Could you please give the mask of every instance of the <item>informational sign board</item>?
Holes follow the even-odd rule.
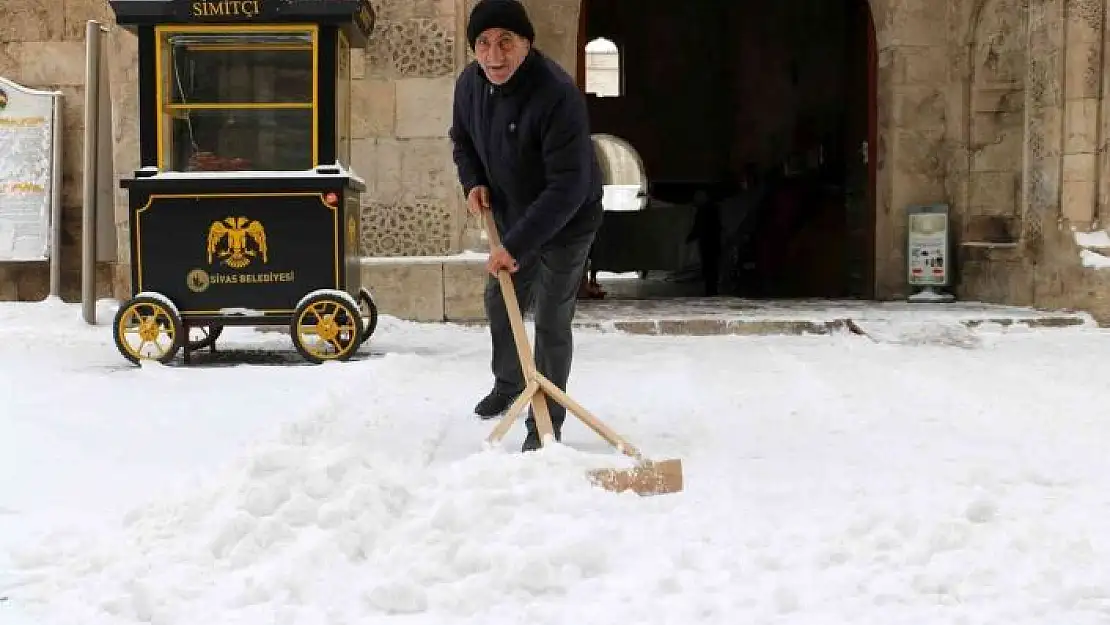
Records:
[[[59,119],[60,93],[29,89],[0,76],[0,261],[47,261],[50,253],[52,215],[56,199],[55,186],[62,183],[55,177],[60,156],[57,152],[55,125]]]
[[[910,207],[908,211],[908,234],[907,249],[908,281],[911,286],[926,287],[943,287],[950,286],[950,274],[951,264],[950,255],[949,210],[946,204],[931,205]]]

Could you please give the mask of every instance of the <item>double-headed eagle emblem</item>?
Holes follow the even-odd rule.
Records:
[[[214,256],[221,258],[226,265],[235,269],[241,269],[249,265],[253,258],[261,253],[263,263],[268,262],[268,251],[265,230],[259,221],[252,221],[245,217],[228,217],[221,221],[214,221],[209,228],[207,242],[207,251],[208,263],[212,264]],[[222,251],[217,249],[219,242],[226,237],[228,242]],[[248,237],[253,241],[258,250],[247,249]]]

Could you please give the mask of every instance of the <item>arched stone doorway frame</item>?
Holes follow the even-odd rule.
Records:
[[[1108,113],[1105,48],[1107,3],[1103,0],[1072,3],[1059,0],[966,0],[955,18],[960,26],[952,47],[957,75],[952,79],[960,97],[952,108],[949,133],[956,158],[948,172],[948,186],[966,226],[959,270],[962,293],[977,300],[1020,305],[1105,308],[1079,303],[1102,288],[1090,287],[1079,261],[1079,250],[1071,229],[1085,231],[1099,223],[1110,192],[1106,171],[1105,123]],[[984,138],[976,129],[977,95],[1000,85],[990,83],[994,68],[982,66],[982,47],[999,47],[999,40],[1013,38],[1013,81],[1010,106],[999,107],[1021,121],[1009,126],[1020,146],[1011,153],[1016,177],[1012,210],[997,227],[977,227],[998,218],[981,207],[984,185],[976,185],[974,164]],[[1015,22],[1000,27],[1000,14]],[[999,65],[998,53],[992,55],[991,65]]]
[[[899,224],[891,218],[892,186],[889,173],[885,171],[884,164],[891,161],[890,142],[885,140],[887,133],[883,122],[890,119],[892,86],[889,73],[880,72],[879,44],[882,40],[876,15],[886,15],[885,0],[857,0],[867,7],[868,37],[868,139],[867,144],[869,189],[868,210],[873,217],[873,231],[869,237],[867,254],[870,258],[867,296],[882,299],[897,295],[902,273],[891,261],[905,257],[899,242]],[[589,0],[521,0],[528,10],[535,27],[537,45],[576,77],[580,84],[584,79],[580,48],[586,45],[583,11],[588,11]],[[881,11],[876,12],[876,5],[884,5]]]

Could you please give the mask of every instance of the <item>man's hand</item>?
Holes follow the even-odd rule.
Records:
[[[487,271],[492,275],[496,277],[501,269],[506,269],[511,273],[515,273],[519,268],[517,261],[501,246],[497,246],[491,251],[486,264]]]
[[[482,210],[489,210],[490,206],[490,197],[488,187],[479,185],[472,188],[467,197],[467,208],[470,214],[476,216],[480,215]]]

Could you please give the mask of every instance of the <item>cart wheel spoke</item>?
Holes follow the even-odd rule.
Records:
[[[170,345],[163,345],[162,336],[151,340],[141,340],[139,347],[136,349],[136,353],[145,358],[153,359],[157,360],[165,355],[172,344],[172,339],[170,339]]]
[[[329,302],[319,302],[310,307],[310,309],[315,317],[317,322],[320,323],[332,315],[327,310]]]
[[[117,312],[115,322],[115,340],[117,347],[125,357],[135,363],[145,360],[155,360],[165,363],[172,359],[181,345],[185,334],[181,321],[173,310],[160,300],[140,294]]]
[[[300,353],[309,360],[315,362],[322,362],[330,360],[347,360],[361,344],[362,320],[357,303],[353,303],[339,294],[320,293],[304,301],[295,312],[291,330],[295,345]]]

